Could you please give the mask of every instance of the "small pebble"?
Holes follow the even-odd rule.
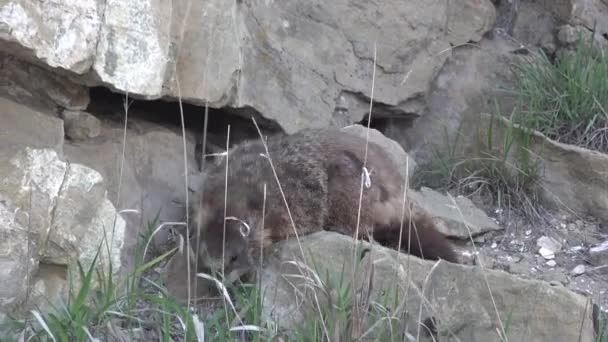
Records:
[[[555,267],[556,265],[556,261],[554,260],[550,260],[546,262],[546,266],[547,265],[550,267]]]
[[[555,253],[561,250],[562,246],[560,242],[555,239],[545,236],[541,236],[537,241],[536,245],[539,247],[544,248],[554,253]]]
[[[541,247],[538,252],[542,257],[548,260],[556,258],[554,252],[544,247]]]
[[[572,269],[571,273],[575,276],[581,275],[581,274],[585,273],[585,265],[579,264],[581,265],[578,265]]]

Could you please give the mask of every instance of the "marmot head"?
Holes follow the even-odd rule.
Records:
[[[260,201],[253,196],[256,192],[255,185],[240,182],[228,186],[228,201],[224,205],[223,181],[221,188],[212,184],[206,189],[201,203],[197,204],[197,209],[193,218],[193,231],[200,233],[198,249],[199,266],[206,271],[217,274],[222,272],[223,266],[225,281],[232,282],[253,270],[254,262],[253,258],[255,254],[252,250],[254,238],[262,213]]]

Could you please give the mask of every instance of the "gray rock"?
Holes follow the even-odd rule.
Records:
[[[580,264],[576,266],[571,270],[571,274],[574,276],[578,276],[583,274],[586,272],[586,268],[585,265],[581,264]]]
[[[541,0],[540,3],[549,11],[553,13],[563,22],[575,25],[581,25],[590,30],[596,29],[596,35],[600,37],[608,33],[608,4],[602,0],[562,0],[558,1],[550,0]]]
[[[376,143],[385,149],[398,167],[404,178],[411,178],[415,171],[417,166],[415,161],[411,158],[397,142],[388,138],[378,130],[374,129],[369,129],[369,141]],[[351,125],[341,129],[341,130],[364,138],[368,136],[367,127],[360,125]]]
[[[66,110],[61,113],[61,116],[65,125],[65,135],[72,140],[84,140],[97,137],[101,132],[101,122],[94,116],[86,112]]]
[[[101,122],[94,116],[86,112],[66,110],[62,112],[62,117],[64,121],[66,136],[72,140],[78,141],[79,140],[84,140],[94,138],[100,135],[101,131]]]
[[[562,249],[562,245],[560,242],[553,238],[546,236],[542,236],[537,240],[536,245],[539,247],[544,248],[552,252],[552,253],[556,253],[558,252]]]
[[[117,0],[107,0],[100,8],[104,9],[101,18],[96,18],[99,24],[96,49],[94,53],[95,58],[89,79],[98,84],[105,84],[112,88],[127,92],[131,94],[154,98],[160,97],[170,55],[169,50],[171,44],[170,40],[172,1],[160,0],[143,0],[139,1]],[[182,24],[188,20],[180,16],[178,23]],[[203,12],[196,12],[199,17]],[[201,64],[201,59],[196,62]]]
[[[250,108],[275,121],[289,133],[305,127],[343,126],[360,120],[367,114],[371,88],[375,43],[377,62],[374,98],[374,116],[407,116],[413,113],[421,114],[424,105],[423,94],[429,90],[431,82],[450,54],[450,47],[481,39],[482,35],[491,29],[495,19],[495,9],[489,0],[465,0],[447,8],[444,1],[430,0],[420,7],[419,2],[387,1],[376,4],[343,0],[302,5],[299,1],[263,2],[194,1],[178,2],[162,1],[92,0],[31,3],[25,0],[9,0],[0,11],[0,47],[12,54],[78,75],[78,81],[91,85],[102,85],[137,96],[152,98],[180,96],[188,102],[199,104],[207,103],[212,107]]]
[[[489,1],[463,1],[457,6],[447,6],[441,1],[426,1],[424,7],[415,2],[387,1],[376,4],[365,2],[357,4],[344,0],[302,5],[299,1],[281,1],[269,6],[263,2],[249,2],[245,7],[227,1],[193,2],[182,39],[173,44],[185,52],[177,53],[177,75],[181,85],[181,95],[190,101],[202,103],[208,100],[211,106],[252,107],[268,118],[277,121],[289,134],[304,127],[343,126],[360,120],[368,113],[375,40],[377,49],[377,64],[374,97],[376,115],[394,115],[401,116],[420,111],[423,105],[420,96],[429,89],[430,82],[449,55],[450,43],[456,45],[470,41],[477,41],[483,33],[491,29],[496,12]],[[185,8],[176,7],[175,22],[183,22]],[[177,88],[175,82],[169,84],[167,96],[177,96]],[[343,117],[330,117],[336,107],[343,109]],[[254,86],[265,83],[265,87]]]
[[[431,189],[423,187],[420,191],[411,190],[408,194],[410,199],[415,205],[420,207],[427,211],[435,221],[440,231],[444,234],[448,236],[467,240],[480,234],[503,229],[486,215],[483,211],[478,208],[467,198],[461,196],[455,197],[453,202],[449,197]]]
[[[532,265],[527,261],[523,260],[523,261],[511,263],[508,264],[508,271],[515,274],[526,275],[530,274],[532,267]]]
[[[180,222],[185,220],[185,189],[183,140],[179,131],[169,129],[159,125],[139,120],[130,116],[121,182],[120,164],[122,156],[124,128],[123,123],[102,122],[101,134],[94,140],[82,141],[68,141],[64,148],[66,159],[71,162],[83,164],[100,172],[107,184],[108,196],[120,209],[136,209],[140,214],[129,214],[125,216],[129,223],[128,244],[135,242],[138,232],[145,227],[159,214],[159,223],[169,221]],[[196,190],[199,184],[200,176],[194,160],[194,143],[191,135],[187,135],[188,180],[190,191],[189,203],[195,200],[192,191]],[[168,226],[156,235],[153,246],[158,246],[167,242]],[[121,187],[120,196],[118,192],[119,182]],[[134,246],[128,245],[129,250]]]
[[[593,48],[595,52],[601,54],[603,48],[604,50],[608,48],[608,43],[602,35],[593,32],[588,28],[581,25],[572,25],[566,24],[559,27],[557,34],[557,39],[561,46],[566,49],[558,50],[561,54],[572,54],[576,43],[579,37],[587,40],[593,35]]]
[[[111,261],[116,272],[122,271],[122,247],[125,242],[125,223],[106,196],[105,185],[100,174],[82,165],[66,163],[62,159],[64,139],[63,124],[60,119],[31,109],[8,99],[0,98],[0,116],[3,120],[0,128],[0,211],[0,263],[4,266],[0,276],[0,311],[4,314],[20,314],[35,306],[43,309],[55,304],[59,297],[65,295],[66,273],[77,274],[76,261],[80,261],[86,267],[91,262],[105,235],[112,244],[109,256],[105,247],[101,253],[101,266]],[[112,226],[114,235],[110,236]]]
[[[95,57],[101,20],[104,14],[100,10],[114,6],[97,0],[74,0],[33,2],[26,0],[8,0],[2,2],[0,9],[0,50],[8,51],[12,54],[23,56],[54,68],[62,68],[78,74],[86,73],[91,66]],[[135,16],[124,13],[126,18]]]
[[[54,112],[57,106],[74,110],[81,110],[86,108],[89,103],[89,93],[87,87],[76,83],[65,76],[26,62],[4,53],[0,52],[0,94],[10,98],[20,103],[35,106],[49,112]]]
[[[562,285],[566,285],[570,282],[569,281],[568,277],[563,269],[552,269],[543,273],[540,278],[545,281],[552,283],[557,283]]]
[[[60,119],[38,111],[8,99],[0,97],[0,115],[1,119],[0,132],[0,151],[3,150],[14,152],[21,148],[28,146],[34,148],[52,148],[61,155],[63,150],[64,136],[63,123]],[[0,159],[4,161],[9,159],[7,154],[4,159]]]
[[[555,29],[557,25],[557,20],[553,14],[535,1],[504,1],[508,4],[516,5],[517,12],[512,34],[516,41],[529,48],[538,46],[544,48],[550,52],[554,52],[556,47],[554,41]]]
[[[453,151],[458,155],[467,145],[468,139],[475,139],[472,129],[479,120],[479,113],[491,113],[496,111],[496,103],[487,99],[496,99],[502,113],[510,113],[516,102],[516,97],[505,89],[511,89],[515,83],[511,66],[522,57],[511,52],[522,47],[499,35],[495,35],[493,39],[484,38],[479,42],[479,46],[463,46],[454,48],[451,56],[433,82],[432,88],[427,97],[428,109],[409,126],[398,127],[388,132],[396,132],[387,136],[408,147],[408,151],[419,164],[431,161],[435,149]]]
[[[589,253],[590,261],[593,265],[600,266],[608,265],[608,240],[605,241],[597,245],[590,248]]]
[[[560,44],[567,45],[574,44],[576,41],[580,32],[576,30],[573,26],[566,24],[567,25],[563,25],[558,29],[557,38]]]
[[[555,258],[555,252],[551,250],[544,247],[541,247],[538,252],[544,259],[550,260]]]
[[[359,272],[352,284],[352,250],[354,246],[352,238],[330,232],[320,232],[300,238],[301,248],[307,255],[306,259],[301,258],[300,248],[296,240],[278,244],[262,274],[263,302],[263,317],[272,320],[279,317],[279,328],[291,328],[309,314],[318,315],[314,298],[322,305],[338,290],[330,285],[323,291],[314,291],[320,281],[327,285],[326,274],[340,275],[356,289],[369,290],[370,300],[376,303],[384,303],[382,295],[398,289],[404,293],[409,289],[409,294],[398,298],[406,298],[402,305],[408,308],[409,313],[402,316],[401,324],[411,323],[408,330],[415,336],[420,300],[419,295],[423,290],[427,301],[422,310],[422,321],[432,314],[438,321],[438,334],[463,341],[495,341],[498,327],[497,312],[503,324],[509,316],[508,340],[545,341],[593,341],[593,325],[586,298],[561,287],[553,287],[545,282],[520,279],[504,272],[442,262],[433,267],[434,263],[405,255],[382,247],[362,243],[362,247],[371,249],[361,260],[358,267]],[[306,260],[307,269],[288,262]],[[493,296],[488,295],[485,278]],[[371,281],[371,287],[363,286]]]
[[[107,198],[101,175],[93,170],[78,164],[69,164],[59,159],[57,153],[51,149],[34,149],[26,147],[13,154],[10,149],[1,149],[0,156],[7,157],[7,163],[0,164],[0,212],[0,249],[6,252],[0,258],[4,268],[0,276],[0,309],[3,313],[19,314],[33,307],[46,307],[50,303],[58,304],[59,298],[66,299],[67,292],[59,293],[67,286],[63,277],[63,286],[44,286],[58,281],[57,273],[47,272],[48,278],[38,271],[46,265],[64,266],[68,274],[78,274],[77,260],[86,268],[90,266],[97,251],[101,248],[98,264],[106,270],[110,262],[116,274],[122,270],[122,249],[125,238],[125,222]],[[28,288],[28,279],[35,279],[32,290]],[[34,295],[28,298],[26,294],[31,291]],[[111,244],[105,247],[104,240]]]

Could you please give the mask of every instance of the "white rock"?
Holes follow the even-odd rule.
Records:
[[[554,252],[544,247],[541,247],[538,252],[542,257],[548,260],[553,259],[554,259],[555,255]]]
[[[597,245],[592,247],[589,249],[590,263],[594,265],[600,266],[608,263],[608,240],[606,240],[601,243]]]
[[[555,253],[561,250],[562,246],[560,242],[553,238],[545,236],[543,236],[538,239],[536,243],[538,247],[544,248],[554,253]]]
[[[555,267],[557,265],[555,260],[550,260],[546,262],[546,265],[550,267]]]
[[[571,273],[576,276],[585,273],[586,270],[585,265],[580,264],[578,265],[572,269]]]

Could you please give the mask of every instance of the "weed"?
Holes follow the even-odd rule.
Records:
[[[515,71],[518,81],[517,88],[523,107],[513,117],[514,121],[543,133],[552,139],[558,141],[608,153],[608,55],[594,46],[593,35],[587,39],[579,35],[575,50],[570,54],[565,54],[552,63],[548,56],[541,51],[538,56],[516,66]]]

